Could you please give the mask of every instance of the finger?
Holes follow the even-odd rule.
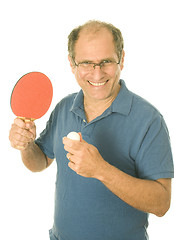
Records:
[[[15,140],[13,141],[11,141],[11,146],[16,149],[19,150],[24,150],[28,145],[28,143],[25,143],[19,142]]]
[[[71,154],[69,153],[67,153],[66,156],[69,161],[70,161]]]
[[[16,134],[10,137],[10,139],[11,145],[16,146],[24,146],[24,147],[28,145],[29,143],[33,142],[33,140],[31,137],[30,139],[26,137],[19,134]]]
[[[67,153],[66,158],[67,156],[67,158],[70,162],[74,163],[74,159],[73,161],[74,157],[74,155],[70,153]]]
[[[73,162],[69,162],[68,164],[69,168],[71,168],[74,172],[75,170],[75,164]]]
[[[64,145],[65,152],[66,150],[68,152],[72,155],[78,155],[78,153],[80,150],[80,148],[76,149],[72,147],[70,147],[66,145]]]
[[[33,141],[33,134],[27,131],[24,131],[21,133],[26,132],[26,134],[24,134],[16,133],[13,138],[18,141],[26,143],[29,142]]]
[[[33,134],[34,140],[36,137],[36,126],[34,122],[30,121],[29,123],[26,123],[27,130]]]
[[[12,131],[12,133],[15,133],[12,135],[15,135],[19,141],[20,139],[19,140],[20,136],[22,138],[23,137],[27,139],[34,139],[34,134],[30,131],[28,129],[24,129],[17,126],[17,128],[15,125]]]
[[[18,118],[15,118],[14,120],[14,124],[20,127],[21,128],[25,128],[26,124],[25,123],[22,119]]]
[[[22,146],[11,144],[12,147],[18,150],[25,150],[26,148],[26,146]]]
[[[19,118],[17,118],[14,120],[14,124],[13,127],[15,128],[16,125],[18,128],[16,128],[16,132],[20,133],[21,135],[25,135],[29,137],[30,138],[35,139],[36,135],[36,127],[34,122],[33,121],[29,121],[25,122],[25,121]],[[28,133],[30,132],[31,134]]]
[[[66,137],[63,137],[63,144],[67,146],[72,147],[73,142],[74,141]]]
[[[26,123],[25,121],[26,127],[26,128],[31,129],[35,128],[35,124],[34,121],[27,121]]]
[[[20,150],[25,150],[26,147],[22,146],[17,146],[15,147],[16,149],[22,151]]]
[[[14,121],[14,124],[23,129],[25,129],[29,130],[34,133],[36,128],[34,121],[30,121],[30,120],[25,121],[25,120],[20,118],[16,118]]]
[[[71,148],[74,150],[79,150],[79,149],[81,146],[81,142],[80,141],[72,140],[66,137],[63,138],[63,143],[66,147]]]

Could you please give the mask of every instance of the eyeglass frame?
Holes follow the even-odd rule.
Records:
[[[95,63],[88,61],[90,62],[86,61],[78,63],[77,64],[75,60],[73,60],[74,63],[76,67],[79,67],[79,65],[84,64],[84,63],[94,65],[92,66],[95,71],[95,67],[98,66],[100,67],[101,70],[103,66],[105,63],[116,63],[117,65],[120,64],[120,61],[118,62],[114,60],[103,60],[99,63]]]

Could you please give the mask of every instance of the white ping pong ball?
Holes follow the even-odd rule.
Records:
[[[72,140],[80,141],[80,135],[76,132],[71,132],[67,135],[67,139],[68,138]]]

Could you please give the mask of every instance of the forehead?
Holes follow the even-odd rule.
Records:
[[[116,54],[115,47],[112,34],[106,29],[105,30],[104,28],[97,31],[82,30],[80,33],[80,34],[75,46],[75,58],[80,60],[83,59],[93,60],[98,59],[102,59],[112,57]]]

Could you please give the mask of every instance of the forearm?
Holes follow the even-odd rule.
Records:
[[[137,209],[145,212],[152,213],[158,216],[163,216],[168,209],[170,205],[170,199],[169,194],[166,190],[164,186],[157,181],[139,179],[131,176],[108,164],[106,164],[103,171],[98,179],[103,182],[106,187],[121,199],[133,207]]]
[[[74,141],[65,137],[63,140],[64,145],[64,149],[68,152],[67,157],[70,161],[68,164],[69,167],[78,174],[84,177],[88,177],[95,178],[99,180],[111,191],[117,196],[125,202],[133,207],[137,209],[145,212],[152,213],[158,216],[163,216],[167,211],[169,209],[171,196],[171,179],[159,179],[156,181],[139,179],[131,176],[121,171],[104,160],[97,149],[97,148],[81,139],[81,141]]]
[[[47,167],[48,163],[47,162],[47,157],[45,155],[38,146],[33,142],[29,144],[25,150],[21,150],[21,154],[22,160],[24,164],[27,168],[33,172],[39,172],[43,170]]]

